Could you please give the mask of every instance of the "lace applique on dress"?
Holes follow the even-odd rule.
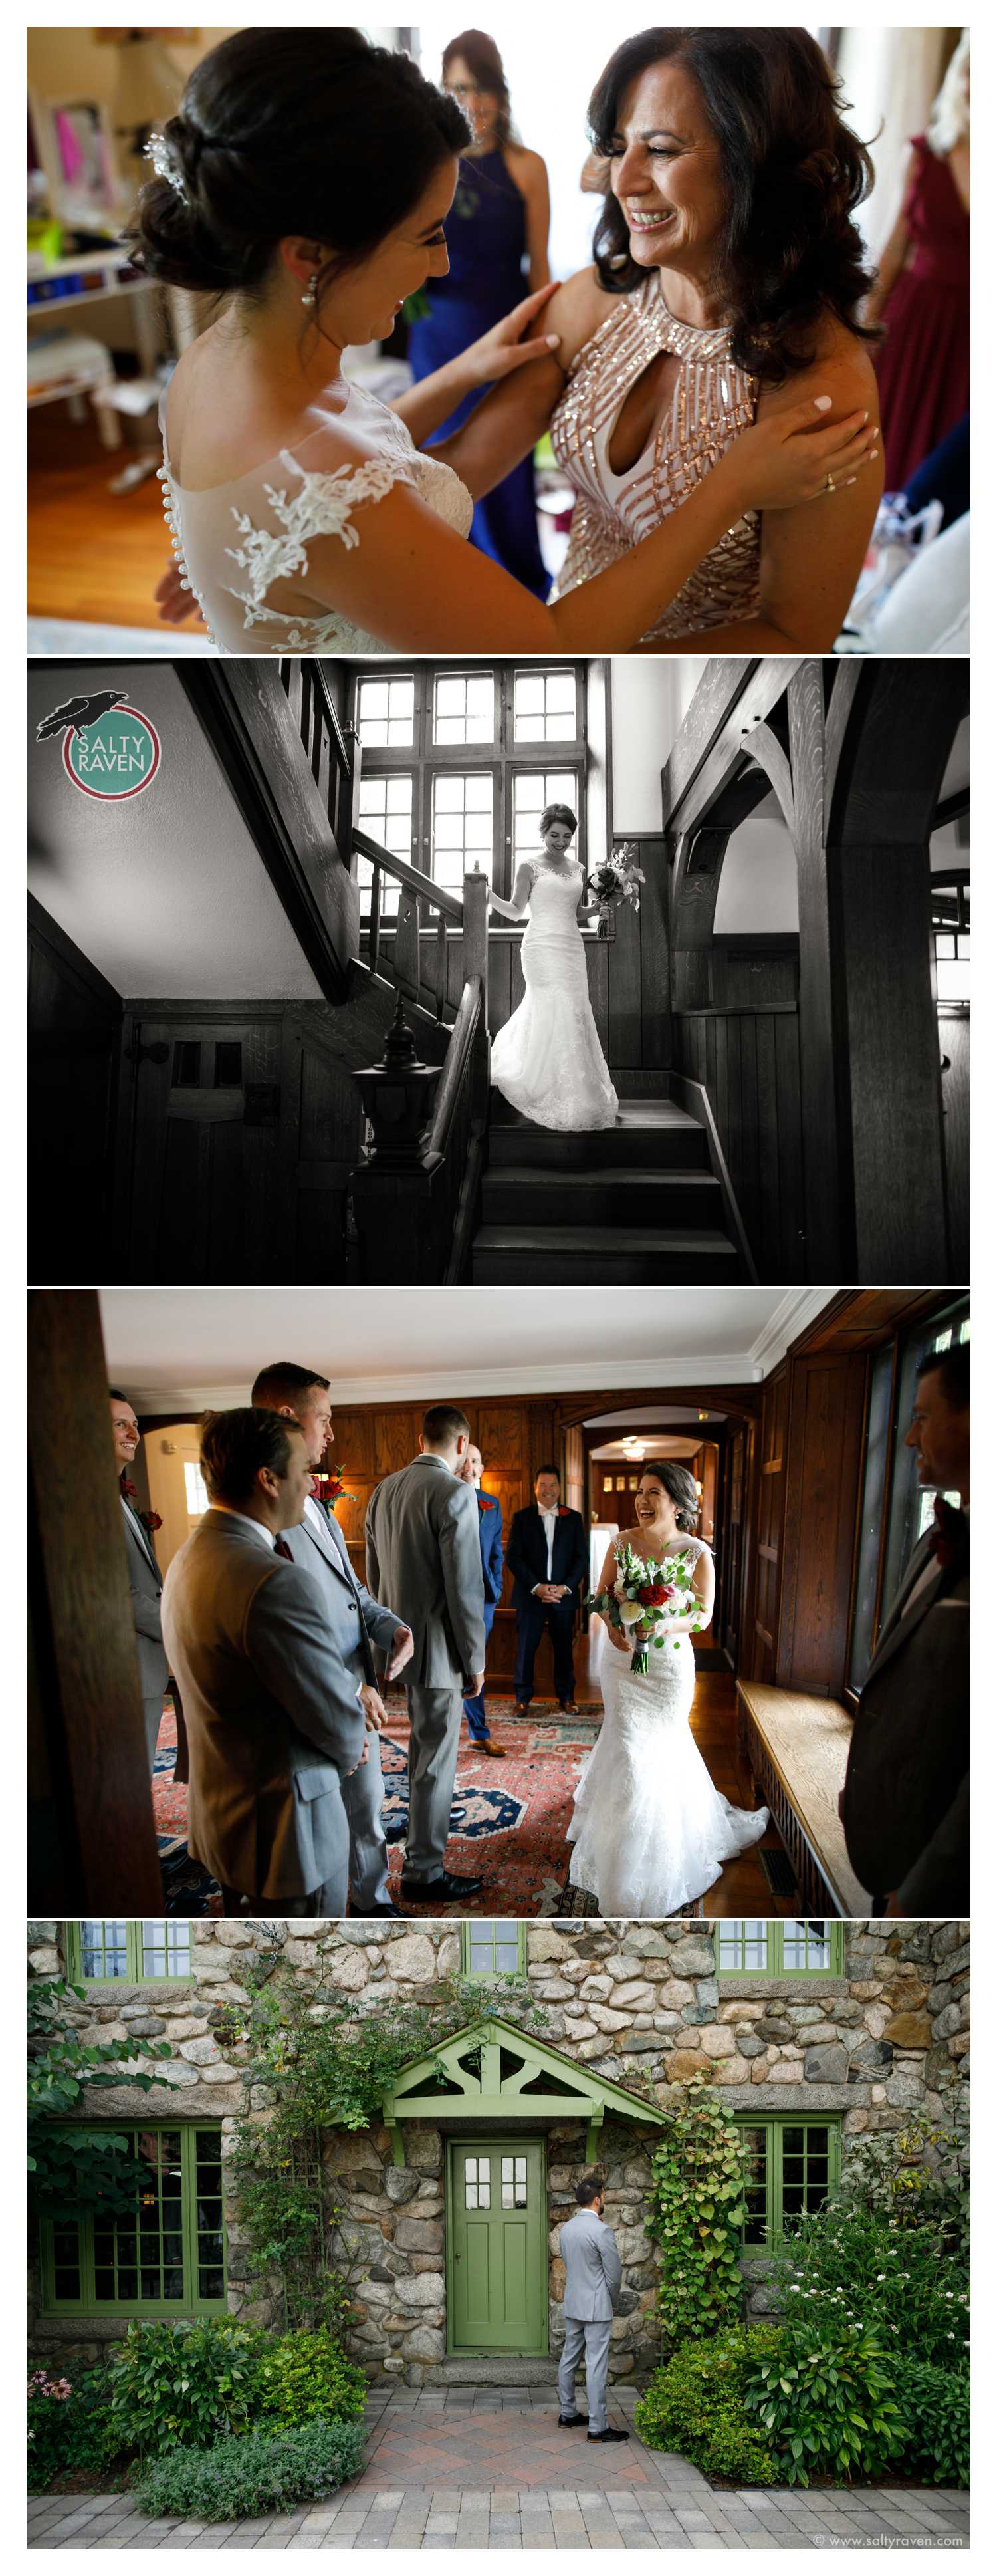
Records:
[[[249,577],[245,590],[232,583],[223,585],[244,605],[247,632],[255,622],[282,614],[265,607],[267,593],[278,580],[308,575],[306,540],[327,536],[337,536],[349,551],[361,542],[352,518],[357,505],[381,500],[400,481],[412,486],[417,478],[406,458],[373,458],[357,466],[346,464],[330,471],[307,472],[288,451],[282,451],[280,462],[301,480],[301,490],[289,498],[287,489],[263,484],[264,497],[281,526],[277,532],[256,525],[248,514],[232,506],[232,516],[244,543],[239,547],[229,546],[224,550]]]

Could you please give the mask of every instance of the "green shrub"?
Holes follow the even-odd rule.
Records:
[[[154,2456],[180,2445],[209,2442],[244,2429],[257,2401],[262,2338],[259,2333],[225,2317],[198,2319],[189,2324],[147,2319],[130,2325],[110,2364],[111,2420],[119,2447],[142,2456]]]
[[[205,2523],[242,2520],[272,2510],[288,2510],[304,2500],[327,2495],[363,2467],[364,2437],[356,2423],[314,2423],[274,2433],[259,2429],[240,2438],[226,2438],[209,2449],[174,2449],[148,2465],[135,2491],[135,2504],[144,2515],[193,2517]]]
[[[744,2378],[744,2405],[775,2453],[779,2482],[808,2485],[812,2473],[846,2480],[879,2478],[904,2453],[906,2429],[893,2395],[894,2367],[879,2341],[860,2327],[845,2325],[818,2338],[805,2322],[782,2330],[776,2351],[758,2361]]]
[[[268,2344],[259,2365],[259,2403],[266,2414],[277,2417],[284,2424],[301,2425],[320,2417],[342,2421],[362,2415],[366,2404],[367,2384],[362,2370],[349,2359],[338,2342],[323,2331],[294,2330]]]
[[[905,2471],[923,2482],[968,2488],[970,2477],[970,2383],[968,2369],[954,2371],[913,2360],[902,2352],[893,2364],[894,2392],[906,2432]]]
[[[776,2481],[771,2451],[761,2429],[747,2420],[742,2393],[746,2376],[776,2351],[780,2340],[778,2329],[767,2325],[738,2327],[713,2340],[683,2344],[656,2373],[635,2411],[635,2428],[650,2448],[679,2452],[707,2475],[733,2479],[744,2485],[767,2485]]]
[[[705,2082],[697,2079],[691,2085],[670,2088],[668,2124],[652,2156],[652,2182],[646,2227],[659,2252],[658,2309],[663,2357],[703,2335],[735,2327],[742,2313],[741,2230],[745,2217],[745,2148],[730,2108]]]
[[[109,2377],[102,2367],[59,2379],[40,2369],[29,2378],[27,2392],[28,2487],[31,2492],[45,2491],[56,2479],[73,2472],[103,2471],[121,2447],[111,2425]]]
[[[804,2218],[773,2258],[770,2282],[788,2326],[805,2322],[806,2332],[821,2341],[839,2336],[844,2325],[860,2326],[919,2360],[956,2370],[965,2362],[969,2296],[967,2261],[960,2242],[953,2243],[951,2218],[934,2195],[913,2201],[902,2219],[853,2195],[851,2189]]]

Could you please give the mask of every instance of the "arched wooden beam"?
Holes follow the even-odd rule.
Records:
[[[792,834],[795,828],[795,807],[792,771],[785,750],[770,726],[765,723],[760,723],[752,728],[747,745],[751,760],[762,770],[776,795],[785,821]]]
[[[746,762],[710,808],[707,816],[682,836],[672,880],[670,931],[672,949],[710,947],[713,936],[713,925],[721,872],[731,834],[768,794],[768,779],[761,769]]]

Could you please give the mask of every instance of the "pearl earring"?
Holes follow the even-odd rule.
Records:
[[[314,310],[317,306],[318,272],[314,270],[309,277],[307,289],[302,295],[300,299],[303,305]]]

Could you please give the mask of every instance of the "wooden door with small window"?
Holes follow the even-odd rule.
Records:
[[[278,1262],[279,1144],[281,1116],[281,1031],[279,1021],[135,1016],[126,1050],[125,1075],[131,1070],[132,1135],[130,1230],[127,1277],[225,1283],[240,1277],[252,1281],[288,1275]]]
[[[448,2148],[448,2349],[453,2353],[472,2352],[528,2354],[547,2352],[548,2344],[545,2159],[542,2139],[515,2137],[450,2141]]]

